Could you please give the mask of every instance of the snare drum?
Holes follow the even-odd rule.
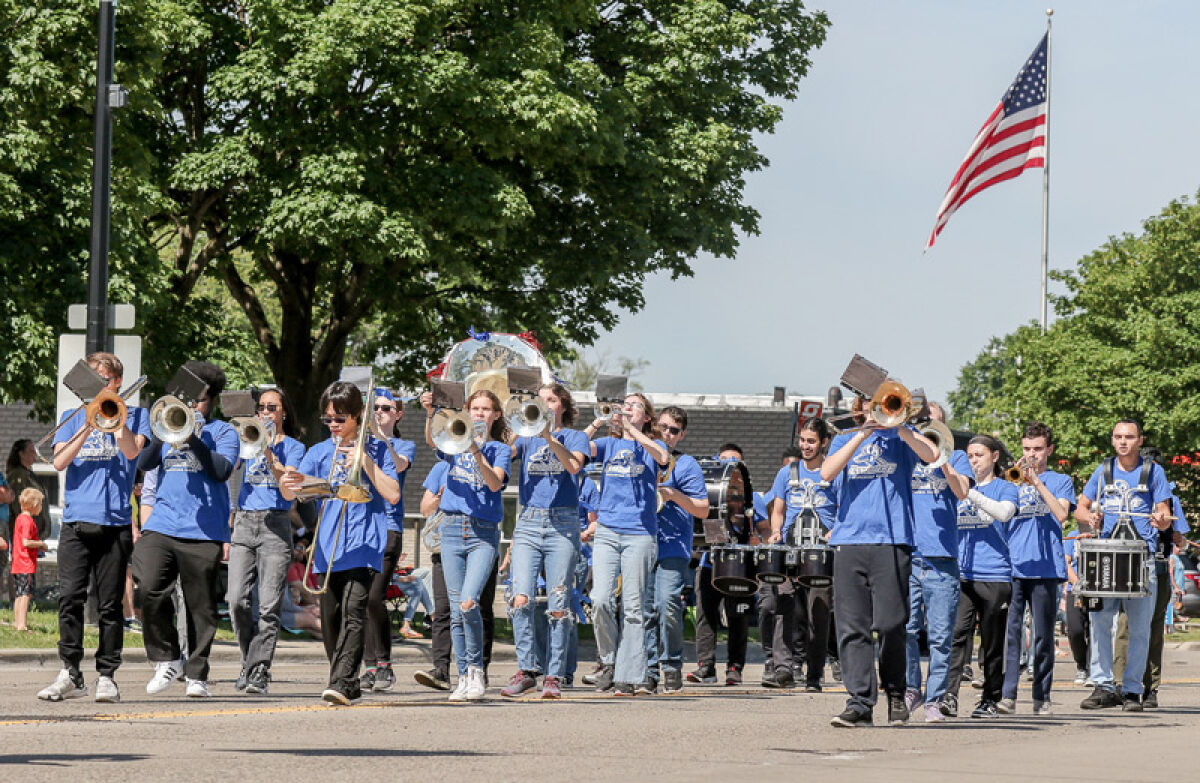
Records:
[[[824,545],[819,545],[802,548],[799,553],[799,561],[795,580],[805,587],[820,588],[832,586],[833,580],[833,563],[834,551],[831,547]]]
[[[1079,581],[1074,591],[1083,598],[1141,598],[1149,595],[1150,571],[1152,567],[1148,546],[1143,539],[1095,539],[1081,538],[1076,543],[1076,558]]]
[[[731,596],[742,596],[752,594],[757,591],[755,548],[743,545],[727,545],[715,547],[710,551],[713,564],[712,584],[719,591]]]
[[[781,584],[788,578],[787,563],[788,557],[791,547],[780,545],[763,545],[756,548],[755,562],[756,566],[756,574],[758,581],[764,584],[773,585]]]

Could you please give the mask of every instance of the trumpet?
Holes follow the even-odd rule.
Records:
[[[527,397],[523,399],[517,395],[513,395],[504,406],[503,414],[510,428],[519,437],[532,437],[540,435],[551,421],[551,414],[545,402],[538,396]]]
[[[605,401],[603,402],[597,402],[594,407],[595,418],[599,420],[607,422],[612,420],[614,416],[621,409],[619,404],[612,402]]]
[[[656,481],[656,498],[657,504],[656,511],[661,512],[665,504],[661,491],[661,486],[665,481],[669,479],[674,469],[676,461],[676,457],[673,453],[669,458],[668,464],[657,474]]]
[[[943,422],[931,419],[918,429],[919,434],[931,441],[938,450],[939,454],[938,458],[927,466],[931,469],[936,469],[947,463],[952,454],[954,446],[953,433]]]
[[[274,423],[270,421],[265,422],[253,416],[232,418],[230,422],[237,431],[239,439],[239,458],[246,461],[250,461],[264,454],[269,448],[274,436]]]
[[[1011,483],[1018,484],[1022,484],[1029,483],[1025,477],[1024,467],[1026,463],[1024,458],[1017,460],[1017,461],[1003,472],[1003,478]]]
[[[202,427],[202,419],[189,407],[178,398],[172,395],[165,395],[157,400],[151,408],[149,413],[151,431],[156,438],[172,447],[179,447],[194,434],[198,435]]]

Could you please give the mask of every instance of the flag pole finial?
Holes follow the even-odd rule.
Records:
[[[1052,17],[1054,13],[1054,9],[1052,8],[1047,8],[1045,14],[1046,12],[1047,17]]]

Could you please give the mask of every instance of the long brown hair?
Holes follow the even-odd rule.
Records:
[[[500,415],[491,425],[489,436],[492,440],[509,443],[512,433],[503,414],[503,408],[498,397],[494,392],[484,389],[477,389],[467,400],[464,407],[469,412],[472,401],[481,396],[488,398],[494,410]]]
[[[642,425],[642,432],[652,439],[656,440],[661,438],[661,433],[658,428],[657,417],[652,404],[648,397],[641,393],[635,392],[625,396],[630,397],[635,397],[641,402],[648,418],[647,422]]]
[[[577,419],[578,413],[578,407],[568,389],[561,383],[554,382],[543,384],[540,389],[549,391],[562,403],[562,411],[560,419],[561,426],[568,427],[572,427]]]

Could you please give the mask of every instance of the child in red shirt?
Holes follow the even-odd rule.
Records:
[[[27,622],[27,615],[34,588],[38,551],[48,549],[48,545],[38,538],[37,526],[34,517],[40,513],[44,497],[41,491],[30,486],[21,492],[19,500],[22,511],[18,516],[13,526],[12,571],[15,590],[14,605],[14,626],[16,631],[28,631]]]

